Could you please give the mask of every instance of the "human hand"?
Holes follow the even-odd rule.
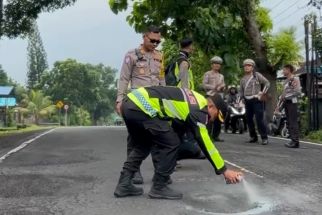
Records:
[[[122,102],[117,102],[115,106],[115,109],[118,115],[121,116],[121,110]]]
[[[239,172],[227,169],[223,174],[227,184],[235,184],[241,182],[243,175],[241,172]]]

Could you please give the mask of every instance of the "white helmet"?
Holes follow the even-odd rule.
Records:
[[[254,60],[250,59],[246,59],[243,61],[243,65],[252,65],[254,68],[255,64]]]
[[[218,56],[215,56],[211,58],[210,62],[213,63],[222,64],[223,63],[223,59],[222,58]]]

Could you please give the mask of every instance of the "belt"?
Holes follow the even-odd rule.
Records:
[[[256,98],[258,99],[258,95],[254,95],[250,96],[245,96],[244,95],[245,99],[250,100]]]

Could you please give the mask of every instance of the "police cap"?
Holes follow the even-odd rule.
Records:
[[[252,65],[254,68],[255,64],[255,61],[251,59],[245,59],[243,62],[243,66],[248,65]]]
[[[223,63],[223,59],[222,58],[218,56],[213,56],[215,57],[212,57],[210,61],[211,63],[222,64]]]

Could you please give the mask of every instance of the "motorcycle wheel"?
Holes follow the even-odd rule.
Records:
[[[289,136],[289,132],[287,127],[286,124],[285,124],[282,129],[281,132],[281,136],[284,138],[288,138]]]
[[[243,134],[245,129],[244,126],[244,124],[243,119],[239,118],[241,119],[238,119],[237,124],[237,129],[238,127],[239,134]]]

